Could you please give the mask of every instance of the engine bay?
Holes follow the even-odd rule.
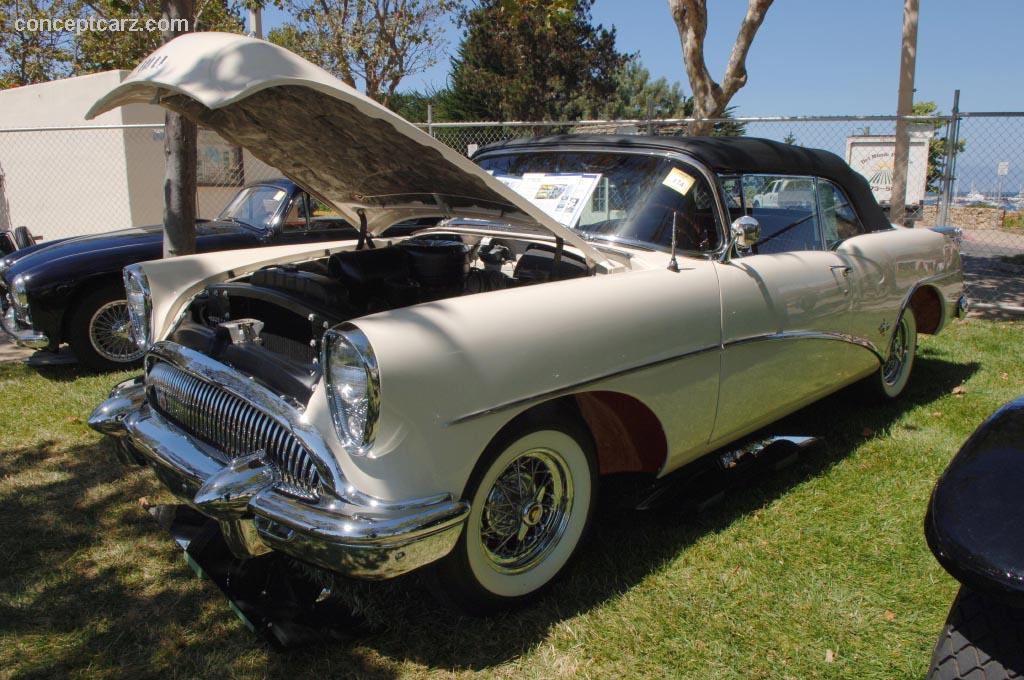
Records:
[[[255,378],[282,394],[304,405],[319,378],[320,341],[325,329],[366,315],[438,300],[590,275],[585,260],[577,254],[549,244],[484,238],[470,246],[458,235],[432,234],[374,247],[371,241],[362,249],[341,252],[298,264],[265,266],[246,277],[209,286],[194,299],[186,315],[168,339],[208,355]]]

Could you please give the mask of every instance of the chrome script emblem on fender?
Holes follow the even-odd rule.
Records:
[[[883,320],[879,326],[879,333],[884,336],[891,327],[891,325],[887,320]]]

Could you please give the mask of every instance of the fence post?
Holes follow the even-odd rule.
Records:
[[[647,105],[647,136],[653,136],[654,132],[653,123],[652,121],[654,112],[654,103],[653,98],[648,98]]]
[[[939,226],[948,224],[949,209],[952,202],[952,188],[954,177],[954,166],[956,160],[960,118],[958,105],[960,92],[958,88],[954,93],[953,103],[950,120],[947,126],[945,158],[942,186],[939,208],[936,221]]]
[[[433,137],[433,121],[432,104],[428,103],[427,106],[427,131],[429,136]]]

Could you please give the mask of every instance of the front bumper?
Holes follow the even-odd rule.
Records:
[[[315,502],[296,499],[276,489],[281,473],[259,453],[232,459],[182,430],[146,402],[144,382],[138,380],[120,384],[89,418],[90,427],[118,438],[119,458],[124,462],[141,461],[151,466],[162,483],[178,498],[204,515],[218,521],[225,539],[238,557],[255,556],[275,549],[295,558],[352,577],[367,579],[391,578],[447,556],[458,540],[469,506],[446,495],[398,503],[369,498],[354,491],[344,497],[325,493]]]
[[[0,324],[5,332],[13,338],[17,344],[33,349],[44,349],[49,346],[50,342],[48,336],[44,333],[38,332],[30,328],[28,329],[22,328],[15,315],[15,311],[13,307],[7,307],[2,310],[2,316],[0,316]]]

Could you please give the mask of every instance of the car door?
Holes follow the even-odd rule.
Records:
[[[826,248],[816,203],[812,195],[806,203],[790,202],[784,207],[762,206],[738,209],[761,223],[761,239],[753,248],[717,265],[723,305],[722,326],[723,349],[718,413],[712,437],[713,441],[726,441],[763,426],[847,382],[863,368],[860,355],[864,350],[847,341],[851,317],[852,269],[846,256]],[[747,199],[777,178],[761,175],[749,175],[726,182],[726,190],[735,193],[732,203],[747,206]],[[798,178],[813,184],[814,178]]]

